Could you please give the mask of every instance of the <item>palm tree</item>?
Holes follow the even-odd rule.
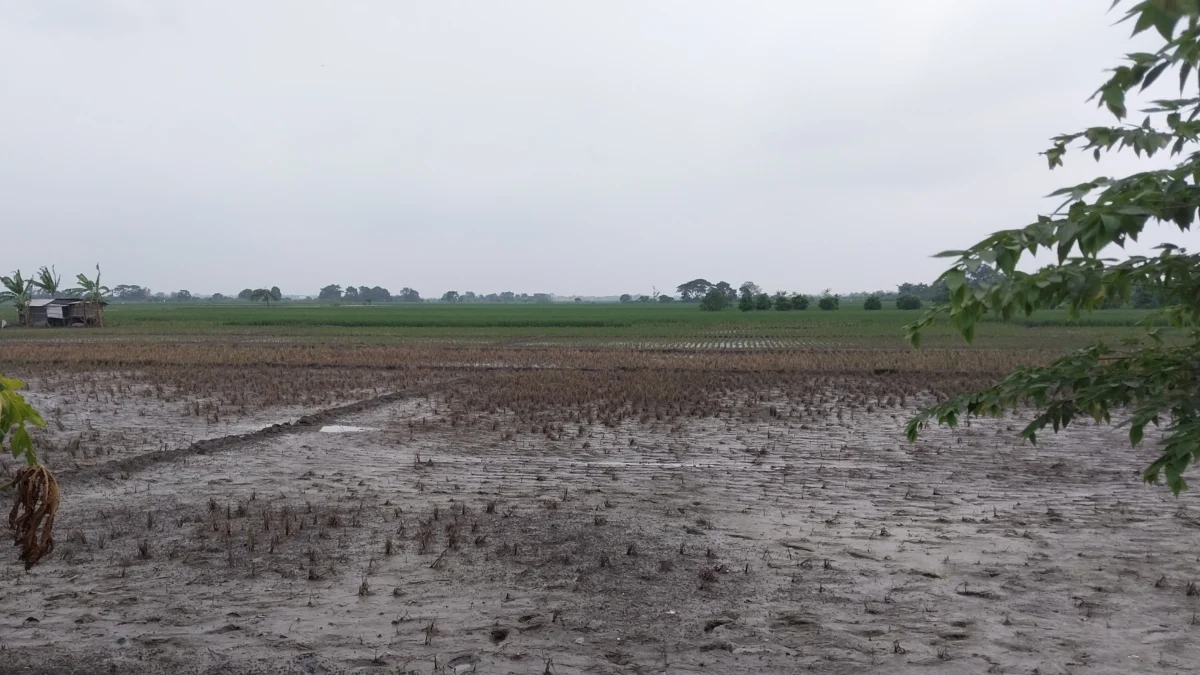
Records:
[[[101,274],[98,263],[96,267],[97,275],[95,279],[91,280],[81,273],[77,275],[78,287],[71,289],[72,293],[76,294],[91,306],[88,311],[94,311],[98,325],[103,328],[103,299],[111,290],[107,287],[100,284]]]
[[[49,268],[43,266],[38,271],[37,275],[32,281],[33,285],[49,295],[53,298],[57,297],[61,283],[61,275],[57,274],[56,270],[53,266]]]
[[[0,284],[4,289],[0,294],[0,303],[13,302],[18,315],[18,326],[24,326],[29,324],[29,305],[33,283],[32,279],[24,279],[21,273],[18,269],[12,276],[0,277]]]

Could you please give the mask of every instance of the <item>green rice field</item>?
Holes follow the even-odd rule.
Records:
[[[505,304],[420,304],[340,305],[287,302],[275,305],[245,304],[113,304],[106,309],[106,328],[85,330],[87,340],[108,335],[279,335],[294,338],[363,340],[367,341],[428,340],[439,342],[491,343],[504,342],[570,346],[597,343],[614,346],[765,348],[902,348],[903,326],[921,315],[921,311],[882,310],[870,312],[851,304],[834,311],[737,311],[705,312],[690,304],[656,305],[603,303]],[[1062,311],[1044,311],[1006,323],[990,321],[981,326],[974,346],[1011,348],[1082,344],[1097,339],[1116,340],[1132,333],[1132,328],[1148,314],[1142,310],[1101,310],[1071,322]],[[80,338],[82,329],[17,329],[10,327],[0,333],[0,340]],[[939,327],[927,333],[927,345],[969,347],[946,327]],[[0,307],[0,320],[16,321],[11,305]]]

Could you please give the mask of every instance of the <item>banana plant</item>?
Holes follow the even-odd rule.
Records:
[[[84,301],[91,303],[100,303],[110,291],[108,287],[100,284],[101,274],[99,265],[97,263],[96,267],[97,275],[94,280],[90,279],[81,273],[77,275],[77,282],[79,286],[70,290],[74,293],[77,293]]]
[[[81,273],[77,275],[78,287],[71,289],[72,293],[77,295],[87,303],[95,305],[97,324],[103,328],[103,313],[101,305],[105,297],[110,291],[109,287],[101,285],[101,272],[98,263],[96,269],[97,275],[93,281]]]
[[[4,290],[0,291],[0,304],[7,302],[13,303],[18,315],[18,326],[24,326],[29,324],[29,303],[31,299],[31,293],[34,283],[32,279],[24,279],[19,269],[10,276],[0,277],[0,283]]]
[[[43,266],[38,271],[37,276],[32,280],[33,285],[41,290],[53,298],[58,296],[61,284],[61,277],[53,266],[49,267]]]

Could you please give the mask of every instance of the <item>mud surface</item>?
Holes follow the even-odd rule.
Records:
[[[298,369],[283,369],[277,373],[264,369],[208,368],[185,370],[164,376],[164,372],[110,371],[73,373],[62,369],[50,375],[27,377],[24,395],[46,417],[47,427],[34,433],[35,446],[42,460],[64,478],[107,479],[134,471],[149,463],[205,452],[266,435],[287,432],[294,424],[305,427],[463,380],[459,373],[443,373],[429,381],[419,376],[403,378],[352,373],[350,377],[332,369],[316,379],[296,376]],[[263,379],[271,383],[272,391],[265,391]]]
[[[904,408],[815,411],[797,401],[728,394],[743,412],[736,417],[628,418],[610,425],[583,421],[523,426],[497,410],[458,417],[433,389],[325,413],[283,433],[230,434],[203,453],[179,452],[156,462],[136,459],[106,480],[68,480],[54,559],[26,574],[9,555],[0,571],[0,672],[759,673],[1184,673],[1200,661],[1200,501],[1139,483],[1139,472],[1154,450],[1131,453],[1120,434],[1104,427],[1080,426],[1034,447],[1017,443],[1008,420],[932,433],[915,447],[902,443]],[[364,428],[360,432],[321,433],[324,424]]]

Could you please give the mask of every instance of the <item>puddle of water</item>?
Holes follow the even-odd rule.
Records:
[[[319,431],[323,433],[350,433],[357,432],[374,431],[379,430],[375,428],[351,426],[333,425],[323,426]]]
[[[678,463],[646,461],[589,461],[549,459],[547,463],[557,466],[596,468],[636,468],[659,469],[717,469],[723,471],[743,471],[766,472],[779,470],[781,466],[769,464],[736,464],[715,462]],[[441,463],[460,464],[483,464],[495,461],[494,459],[479,457],[437,457],[430,454],[422,457]]]
[[[670,469],[683,468],[685,465],[680,463],[664,463],[645,461],[586,461],[582,462],[572,461],[568,464],[575,465],[602,467],[644,467]],[[686,465],[690,468],[707,468],[697,464]]]

